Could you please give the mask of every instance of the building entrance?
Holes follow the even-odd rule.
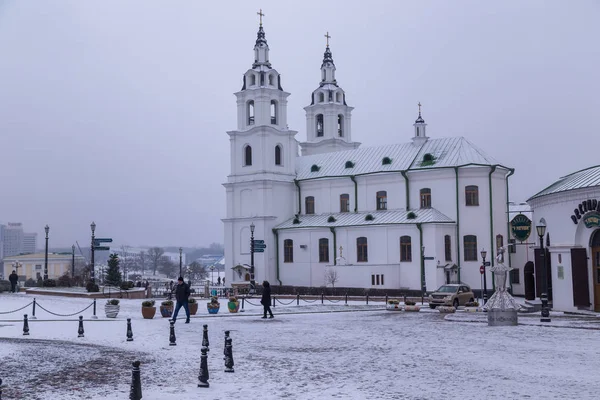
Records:
[[[592,274],[594,282],[594,311],[600,312],[600,228],[594,232],[591,243],[592,265]]]

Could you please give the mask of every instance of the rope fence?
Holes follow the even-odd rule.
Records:
[[[80,314],[85,311],[91,307],[95,304],[93,301],[92,303],[80,311],[70,314],[61,314],[50,311],[42,306],[38,303],[37,306],[48,313],[54,315],[54,316],[67,317],[76,316],[74,315]]]
[[[33,304],[33,301],[28,304],[18,309],[4,312],[0,312],[0,314],[8,314],[20,311]]]
[[[44,311],[52,315],[60,317],[70,317],[75,315],[80,314],[89,309],[93,306],[93,314],[92,319],[97,319],[96,312],[96,298],[86,307],[79,311],[73,313],[65,314],[56,313],[47,309],[38,303],[35,298],[31,302],[17,309],[9,311],[0,311],[0,315],[11,314],[22,310],[32,305],[31,319],[36,319],[36,306],[40,308]]]

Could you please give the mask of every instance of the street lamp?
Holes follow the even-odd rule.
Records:
[[[549,314],[548,299],[547,294],[546,261],[546,255],[544,247],[544,238],[546,231],[546,226],[545,219],[542,217],[536,227],[537,233],[540,239],[540,256],[542,261],[541,269],[542,291],[540,298],[542,303],[541,316],[540,322],[551,322]]]
[[[214,286],[214,271],[215,267],[216,266],[212,265],[208,268],[211,270],[211,285]]]
[[[92,222],[90,226],[91,228],[92,235],[91,236],[91,266],[90,279],[92,283],[95,283],[95,262],[94,258],[95,238],[95,232],[96,226],[95,222]]]
[[[181,278],[182,274],[182,247],[180,247],[179,250],[179,275]]]
[[[45,229],[45,256],[44,275],[44,280],[48,280],[48,249],[49,229],[50,229],[48,225],[46,225],[44,229]]]
[[[483,260],[482,270],[483,272],[483,304],[484,306],[487,301],[487,289],[486,268],[486,261],[487,251],[483,248],[480,253]]]
[[[72,245],[72,278],[74,278],[75,270],[75,245]]]
[[[251,253],[250,278],[251,276],[250,288],[252,292],[253,293],[255,289],[255,285],[254,266],[254,234],[255,226],[253,222],[252,222],[250,226],[251,234]]]

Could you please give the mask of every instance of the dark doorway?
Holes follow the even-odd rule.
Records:
[[[548,300],[551,301],[552,299],[552,289],[551,268],[551,264],[550,253],[547,248],[544,248],[544,254],[542,254],[541,249],[537,248],[534,250],[535,270],[535,281],[536,297],[540,297],[543,290],[544,290],[543,281],[542,269],[545,261],[546,268],[545,275],[546,280],[547,284],[548,294]]]
[[[596,230],[592,236],[591,244],[592,264],[592,275],[594,282],[594,311],[600,311],[600,230]]]
[[[573,291],[573,304],[577,307],[589,307],[590,304],[588,270],[588,265],[587,250],[584,248],[573,248],[571,251],[571,267]]]
[[[536,295],[535,292],[534,264],[534,263],[528,260],[524,267],[524,282],[525,296],[526,300],[535,300]]]

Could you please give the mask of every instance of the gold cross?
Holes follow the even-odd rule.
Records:
[[[262,26],[262,17],[266,15],[263,12],[262,14],[262,10],[261,8],[257,14],[258,16],[259,14],[260,22],[260,26]]]
[[[327,41],[327,45],[325,46],[329,47],[329,40],[331,37],[327,31],[326,35],[323,36],[325,36]]]
[[[421,113],[421,104],[419,101],[418,105],[419,109],[419,116]]]

